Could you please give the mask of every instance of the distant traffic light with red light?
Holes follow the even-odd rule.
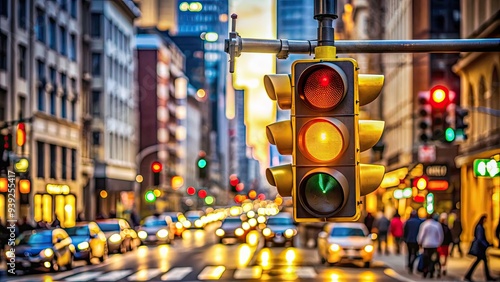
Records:
[[[237,186],[240,183],[238,178],[236,174],[231,174],[229,180],[229,184],[232,192],[236,193],[237,191],[238,193]]]
[[[186,189],[187,194],[192,196],[193,195],[196,193],[196,189],[193,187],[191,186]]]
[[[25,144],[26,140],[26,132],[25,123],[18,123],[16,133],[16,142],[17,146],[21,147]]]
[[[19,192],[22,194],[29,194],[31,190],[31,183],[29,179],[20,179],[19,182]]]
[[[162,165],[160,162],[156,161],[155,161],[151,164],[151,168],[153,175],[153,186],[159,186],[160,184],[160,174],[162,170]]]
[[[455,92],[451,91],[446,87],[442,85],[436,85],[430,89],[430,103],[432,107],[432,132],[433,140],[451,143],[455,140]]]

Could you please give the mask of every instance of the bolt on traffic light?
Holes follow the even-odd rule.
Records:
[[[352,221],[359,217],[359,197],[375,191],[381,182],[386,169],[382,166],[359,164],[359,153],[375,145],[382,136],[384,121],[362,121],[358,119],[360,105],[368,104],[377,97],[383,85],[383,75],[358,75],[357,61],[349,58],[335,59],[335,46],[320,46],[315,49],[316,59],[295,61],[292,65],[291,84],[285,75],[269,75],[265,77],[266,90],[271,98],[278,101],[279,108],[291,108],[291,121],[281,121],[267,127],[268,138],[271,144],[275,144],[281,154],[292,154],[293,164],[268,169],[265,173],[270,184],[276,186],[281,196],[293,196],[294,218],[297,222],[317,221]]]

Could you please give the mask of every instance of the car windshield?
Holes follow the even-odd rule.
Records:
[[[69,236],[89,236],[89,230],[88,226],[75,226],[77,227],[65,228],[65,230]]]
[[[21,234],[19,239],[21,244],[35,245],[38,244],[51,244],[52,242],[52,231],[48,230],[49,231],[45,231],[34,233],[25,233]]]
[[[150,219],[146,221],[145,222],[143,226],[146,227],[164,226],[167,226],[167,224],[165,220],[159,219]]]
[[[268,219],[267,222],[268,225],[293,225],[292,219],[288,218],[279,217],[275,218],[272,217]]]
[[[198,219],[200,219],[200,216],[196,215],[190,215],[192,216],[187,216],[187,219],[191,221]]]
[[[106,223],[100,222],[102,223],[98,223],[98,224],[100,228],[103,232],[116,231],[120,231],[120,227],[118,223]]]
[[[366,236],[363,231],[362,229],[358,228],[338,227],[334,228],[333,228],[330,235],[332,237],[364,237]]]
[[[239,224],[237,223],[241,224],[242,222],[240,218],[226,218],[223,223],[224,224]]]

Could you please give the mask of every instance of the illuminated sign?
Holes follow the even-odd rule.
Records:
[[[443,177],[447,176],[448,170],[447,165],[429,165],[425,167],[425,173],[427,176],[434,177]]]
[[[443,191],[448,189],[449,185],[448,181],[444,180],[431,180],[428,182],[427,189],[430,190],[439,190]]]
[[[69,194],[70,192],[70,188],[68,185],[64,184],[48,184],[47,183],[46,188],[47,193],[54,195],[63,194]]]

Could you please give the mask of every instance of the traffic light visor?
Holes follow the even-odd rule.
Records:
[[[340,68],[332,64],[315,64],[306,69],[301,76],[298,82],[298,89],[300,97],[309,107],[315,110],[327,111],[334,108],[343,100],[347,90],[346,76]]]
[[[334,119],[317,118],[309,121],[300,129],[298,141],[299,141],[299,148],[304,155],[311,160],[321,162],[329,162],[335,160],[344,151],[347,146],[348,136],[348,131],[344,124]]]

